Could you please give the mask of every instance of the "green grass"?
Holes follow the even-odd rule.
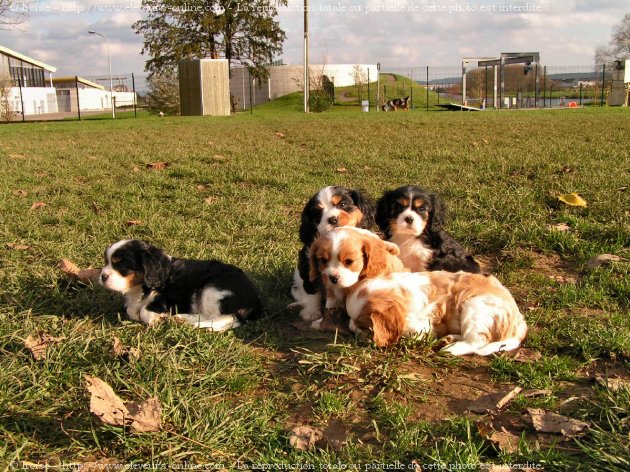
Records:
[[[585,267],[590,257],[607,252],[630,259],[628,109],[463,113],[361,113],[341,106],[324,114],[301,115],[300,96],[294,95],[228,118],[175,117],[0,125],[0,288],[0,466],[110,460],[122,463],[219,464],[234,470],[238,464],[311,464],[317,468],[332,464],[416,463],[447,467],[534,462],[549,470],[628,470],[628,392],[612,392],[591,380],[595,374],[630,377],[629,267],[623,262],[592,270]],[[482,257],[513,292],[531,328],[525,347],[540,351],[543,359],[528,365],[502,357],[488,360],[451,358],[434,352],[430,343],[410,339],[384,351],[363,340],[296,330],[295,316],[286,310],[291,275],[297,259],[299,214],[308,197],[327,184],[364,188],[375,199],[386,189],[409,183],[418,184],[440,193],[449,207],[449,230],[473,253]],[[181,257],[216,258],[242,266],[254,279],[265,299],[267,318],[225,334],[211,334],[170,322],[150,328],[127,320],[119,296],[66,279],[55,266],[63,256],[83,267],[100,265],[106,245],[123,238],[144,238]],[[520,420],[527,406],[539,406],[592,423],[586,434],[566,442],[548,436],[539,446],[525,438],[516,453],[505,453],[478,434],[474,418],[463,412],[468,401],[506,385],[550,390],[544,397],[518,397],[505,413],[528,435],[533,428]],[[96,375],[107,381],[126,402],[157,395],[163,407],[163,432],[139,434],[102,423],[90,414],[84,375]],[[348,428],[348,443],[341,449],[294,450],[289,443],[289,429],[298,423],[322,427],[338,417]],[[45,361],[35,361],[24,346],[24,338],[39,329],[65,339],[50,349]],[[111,353],[114,336],[142,351],[138,360],[123,360]],[[565,207],[556,196],[575,191],[588,201],[588,208]],[[148,170],[147,163],[168,162],[166,170]],[[570,225],[569,233],[549,229],[560,222]],[[10,242],[30,247],[22,250],[10,247]],[[39,200],[47,206],[32,209]]]

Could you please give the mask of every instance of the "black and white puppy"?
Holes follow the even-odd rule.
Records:
[[[326,234],[337,227],[350,226],[368,229],[374,224],[374,205],[371,200],[360,191],[340,186],[328,186],[318,191],[306,204],[302,213],[299,234],[303,246],[299,253],[298,260],[298,265],[294,273],[291,293],[296,302],[288,306],[293,309],[299,309],[301,318],[307,321],[318,320],[322,315],[322,287],[319,279],[314,281],[309,280],[310,265],[309,256],[309,248],[318,236]]]
[[[140,240],[121,240],[108,247],[104,253],[105,263],[99,279],[100,284],[106,288],[124,295],[127,314],[131,319],[149,324],[158,319],[172,315],[195,327],[221,331],[239,326],[246,321],[256,318],[261,313],[261,301],[254,285],[240,268],[214,260],[196,260],[172,258],[156,247]]]
[[[377,203],[376,222],[387,240],[398,245],[401,252],[400,257],[404,265],[413,272],[442,270],[452,272],[462,271],[476,273],[480,273],[480,266],[452,236],[443,230],[446,210],[444,206],[436,195],[428,192],[417,186],[404,186],[397,189],[385,192]]]

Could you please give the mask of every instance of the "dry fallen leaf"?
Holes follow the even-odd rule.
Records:
[[[587,202],[575,192],[573,193],[561,195],[557,198],[562,202],[568,205],[572,206],[587,207]]]
[[[299,425],[291,429],[289,436],[289,442],[292,447],[299,450],[307,450],[312,449],[317,445],[315,444],[323,439],[323,432],[320,428],[316,428],[306,425]]]
[[[133,432],[146,432],[159,431],[161,428],[161,407],[158,399],[154,397],[141,403],[133,402],[124,403],[115,393],[110,385],[96,377],[85,375],[88,390],[91,394],[90,403],[90,411],[100,418],[104,423],[116,426],[130,425]]]
[[[6,247],[13,250],[17,250],[21,251],[23,250],[27,250],[31,248],[31,246],[21,244],[17,243],[8,243],[7,242]]]
[[[596,376],[595,378],[598,384],[602,385],[610,390],[615,392],[619,391],[623,389],[630,391],[630,380],[618,378],[604,377],[600,376]]]
[[[562,232],[567,232],[571,231],[571,227],[568,224],[564,223],[559,223],[554,225],[550,225],[546,226],[550,229]]]
[[[35,334],[32,334],[27,337],[24,344],[31,352],[35,360],[42,360],[46,358],[48,347],[58,343],[66,337],[54,337],[39,329]]]
[[[528,411],[532,419],[533,425],[536,431],[550,433],[560,433],[565,436],[569,437],[577,434],[589,425],[587,423],[551,412],[536,408],[527,408]]]
[[[531,349],[521,347],[517,350],[510,353],[509,357],[511,357],[514,361],[523,363],[527,363],[536,362],[542,359],[542,354],[538,351]]]
[[[81,270],[73,263],[67,259],[63,258],[59,263],[58,266],[61,271],[68,276],[76,279],[83,283],[88,284],[88,283],[97,284],[101,273],[101,268],[90,268]]]
[[[126,220],[126,225],[129,226],[142,225],[142,221],[140,220],[128,220],[127,222]]]
[[[345,424],[341,420],[337,419],[331,419],[326,427],[323,432],[324,438],[334,451],[340,451],[345,444],[347,440],[347,430]]]
[[[484,414],[489,412],[491,413],[499,410],[509,404],[517,394],[521,392],[521,387],[515,387],[505,392],[505,390],[481,396],[475,400],[469,405],[468,410],[476,413],[480,413]]]
[[[166,162],[156,162],[154,163],[150,163],[146,165],[146,168],[154,170],[163,170],[170,166],[170,163]]]
[[[113,352],[116,357],[124,358],[127,360],[139,359],[140,355],[140,350],[137,348],[126,346],[122,343],[118,337],[114,337],[113,346]]]
[[[31,207],[31,210],[42,208],[48,205],[45,202],[39,201],[38,202],[34,202]]]
[[[19,189],[12,191],[13,195],[21,197],[25,197],[29,194],[26,191]]]
[[[227,160],[226,159],[226,157],[218,154],[216,154],[212,156],[212,160],[215,161],[219,162]]]
[[[284,133],[277,131],[279,132],[275,132],[275,135],[280,138],[284,138],[285,137]]]
[[[611,254],[602,254],[592,258],[588,261],[587,266],[589,269],[593,269],[601,267],[601,266],[609,264],[613,262],[619,262],[623,260],[620,256],[615,255]]]
[[[500,451],[512,453],[517,451],[520,437],[511,433],[502,427],[500,431],[496,431],[491,421],[481,421],[476,423],[479,432],[482,437],[496,444]]]
[[[531,390],[527,390],[521,393],[523,397],[528,398],[534,397],[537,396],[548,396],[552,394],[552,391],[548,389],[535,389]]]
[[[204,199],[204,203],[208,205],[212,205],[215,201],[217,199],[213,196],[210,196]]]
[[[344,167],[338,167],[336,170],[337,173],[343,174],[348,173],[348,169]]]

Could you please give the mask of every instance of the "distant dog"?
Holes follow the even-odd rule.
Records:
[[[195,327],[221,331],[239,326],[246,321],[258,317],[261,312],[261,301],[254,285],[240,268],[214,260],[193,260],[172,258],[158,248],[140,240],[121,240],[109,246],[105,252],[105,263],[98,282],[107,289],[121,293],[125,298],[125,308],[130,319],[150,324],[157,320],[171,315]]]
[[[408,103],[409,103],[410,96],[388,100],[381,106],[382,111],[386,112],[389,111],[397,111],[399,108],[405,111],[409,111]]]
[[[446,210],[437,195],[430,193],[416,186],[404,186],[391,191],[386,191],[377,203],[376,222],[384,235],[385,239],[398,245],[401,252],[400,257],[406,267],[413,272],[445,270],[451,272],[462,271],[476,273],[480,273],[480,266],[452,236],[443,229]]]
[[[301,318],[307,321],[313,321],[322,317],[322,288],[319,280],[309,280],[310,269],[309,252],[310,247],[318,236],[327,234],[336,227],[347,226],[369,228],[374,224],[374,203],[360,191],[340,186],[328,186],[318,191],[306,204],[301,215],[301,223],[299,233],[303,246],[298,255],[298,265],[294,273],[291,293],[296,302],[289,305],[290,308],[299,309]]]

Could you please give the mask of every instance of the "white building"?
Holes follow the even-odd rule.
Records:
[[[81,111],[98,111],[111,109],[111,93],[101,85],[81,77],[62,77],[53,79],[53,83],[56,89],[59,112],[77,112],[77,90],[78,92],[78,105]]]
[[[56,93],[52,83],[52,73],[56,71],[55,67],[36,60],[0,45],[0,76],[8,76],[12,79],[14,86],[10,88],[9,99],[9,105],[14,112],[32,115],[58,112]]]

